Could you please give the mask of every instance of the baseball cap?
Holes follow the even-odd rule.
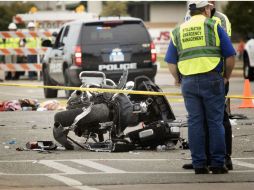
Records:
[[[212,5],[214,4],[212,4],[207,1],[190,1],[189,4],[189,10],[194,10],[200,8],[202,8],[208,5],[214,6]]]

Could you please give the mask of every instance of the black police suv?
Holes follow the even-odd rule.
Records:
[[[101,71],[105,73],[107,78],[118,81],[124,69],[128,69],[129,73],[128,79],[132,80],[136,77],[142,75],[149,77],[153,82],[157,71],[155,46],[142,20],[137,18],[129,17],[100,17],[100,18],[87,21],[81,20],[70,22],[62,26],[53,44],[48,40],[43,41],[42,46],[49,48],[43,59],[43,79],[44,85],[80,86],[81,82],[79,78],[79,73],[82,71]],[[44,89],[45,98],[53,98],[57,97],[57,90],[53,89]],[[67,98],[70,94],[70,91],[66,91]]]

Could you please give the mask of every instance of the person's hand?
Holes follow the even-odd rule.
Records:
[[[224,85],[226,85],[229,81],[227,78],[224,78]]]
[[[180,87],[180,82],[177,80],[176,79],[174,85],[178,87]]]

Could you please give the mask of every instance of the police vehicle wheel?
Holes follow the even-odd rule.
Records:
[[[244,68],[243,74],[244,72],[244,77],[245,79],[249,79],[250,81],[254,81],[254,68],[250,66],[249,59],[248,55],[245,55],[244,58],[244,66],[243,70]]]
[[[57,96],[58,90],[46,88],[44,88],[44,94],[45,98],[56,98]],[[43,71],[43,84],[46,86],[53,86],[53,85],[45,68]]]
[[[65,69],[64,74],[64,79],[65,83],[64,83],[66,87],[68,87],[73,86],[69,78],[68,71],[69,70]],[[65,94],[67,98],[69,98],[73,91],[71,90],[65,90]]]

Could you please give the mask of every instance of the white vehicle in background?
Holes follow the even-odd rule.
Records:
[[[253,38],[249,40],[248,40],[245,45],[243,57],[244,67],[243,65],[244,77],[245,79],[249,79],[250,81],[254,81],[254,38]]]

